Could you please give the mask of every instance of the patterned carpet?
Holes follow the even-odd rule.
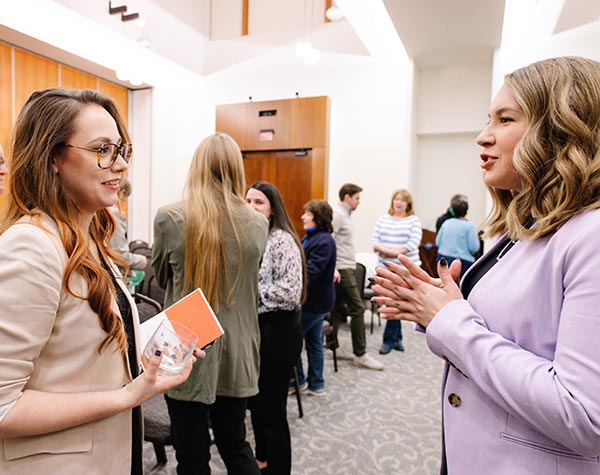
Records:
[[[375,324],[374,333],[369,335],[370,312],[365,313],[367,327],[367,340],[370,353],[385,364],[385,371],[373,371],[356,368],[350,361],[339,361],[339,372],[334,373],[332,359],[326,359],[325,366],[326,396],[318,397],[302,394],[304,417],[300,420],[295,397],[289,397],[288,408],[293,450],[293,475],[367,475],[385,474],[406,475],[433,475],[439,473],[440,435],[440,388],[443,363],[428,351],[423,335],[412,330],[412,324],[403,323],[405,352],[392,351],[389,355],[378,355],[383,329]],[[162,467],[155,467],[156,462],[152,445],[147,442],[144,449],[146,475],[176,475],[173,447],[167,447],[168,464]],[[226,471],[213,445],[211,467],[213,475],[225,475]],[[340,328],[339,339],[342,346],[350,349],[350,333],[347,324]],[[248,441],[253,444],[252,428],[247,417]]]

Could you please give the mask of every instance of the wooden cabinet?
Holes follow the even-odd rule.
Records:
[[[311,97],[309,98],[303,98],[290,101],[291,107],[291,125],[290,148],[294,149],[303,148],[318,148],[329,149],[329,143],[330,98],[326,97]]]
[[[303,212],[303,205],[311,199],[322,199],[326,197],[327,186],[330,104],[330,99],[325,96],[236,104],[217,105],[216,118],[216,130],[230,135],[238,144],[243,152],[246,181],[248,186],[257,181],[267,181],[273,183],[280,191],[293,224],[301,237],[304,233],[300,217]]]
[[[266,102],[249,103],[245,105],[245,115],[246,119],[245,136],[245,150],[272,150],[276,149],[280,150],[294,148],[291,146],[290,137],[291,127],[293,126],[290,113],[291,108],[290,101],[272,101]]]
[[[224,105],[217,106],[216,123],[216,131],[225,132],[234,138],[242,151],[265,150],[286,150],[320,148],[328,148],[330,99],[325,96]]]
[[[242,151],[246,149],[245,135],[246,125],[245,104],[228,104],[217,106],[216,121],[216,131],[226,133],[234,139]]]

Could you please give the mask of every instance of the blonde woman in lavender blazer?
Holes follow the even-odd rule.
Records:
[[[494,207],[484,226],[489,237],[503,237],[464,275],[460,290],[454,281],[461,265],[439,263],[440,280],[434,280],[400,255],[406,269],[391,264],[390,270],[379,270],[375,290],[387,318],[411,320],[426,328],[426,341],[432,352],[447,361],[443,397],[443,453],[441,473],[462,475],[539,474],[600,474],[600,254],[597,243],[600,229],[600,62],[573,57],[544,60],[509,74],[491,106],[488,125],[478,137],[484,181],[492,193]]]

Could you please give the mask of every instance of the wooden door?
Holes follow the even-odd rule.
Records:
[[[292,151],[273,152],[274,170],[273,183],[277,186],[280,191],[290,218],[300,237],[304,232],[300,218],[303,213],[303,207],[306,202],[313,198],[311,191],[312,165],[313,167],[311,151],[306,151],[307,154],[298,156]]]
[[[311,150],[300,153],[292,151],[248,152],[244,154],[244,164],[247,187],[256,181],[267,181],[273,184],[280,190],[286,209],[295,228],[301,237],[304,233],[300,217],[303,213],[303,207],[306,202],[314,198],[322,199],[324,195],[322,187],[315,193],[314,189],[318,189],[313,182],[315,175],[314,167],[321,165],[313,159],[313,154]]]

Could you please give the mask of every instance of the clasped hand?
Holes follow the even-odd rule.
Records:
[[[461,264],[460,260],[455,260],[450,267],[438,263],[438,269],[439,279],[432,278],[422,269],[401,253],[397,258],[403,266],[390,262],[386,264],[387,268],[381,266],[376,269],[377,276],[373,278],[374,282],[372,289],[378,296],[372,298],[373,302],[381,305],[379,311],[385,319],[414,321],[426,328],[436,314],[448,303],[453,300],[463,299],[462,294],[456,282],[460,274]]]

